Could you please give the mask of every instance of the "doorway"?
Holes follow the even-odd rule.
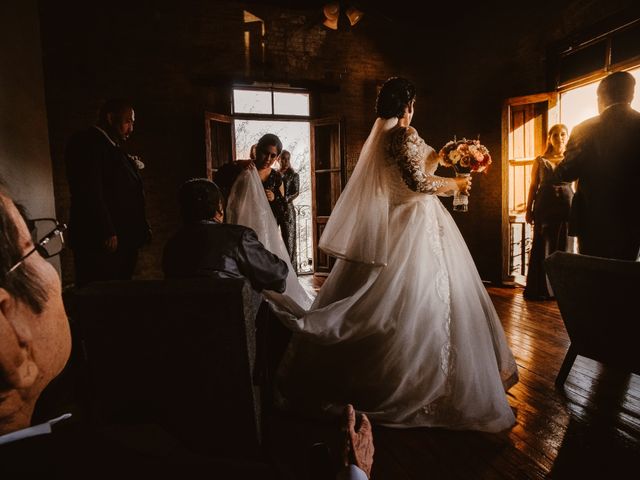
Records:
[[[527,199],[534,159],[543,152],[546,144],[547,132],[550,125],[557,123],[558,113],[558,95],[554,92],[506,99],[503,111],[503,220],[503,229],[502,233],[503,243],[503,277],[506,282],[525,285],[529,254],[531,246],[532,228],[525,221]]]
[[[292,164],[300,176],[300,193],[294,204],[297,215],[297,273],[329,274],[335,259],[320,250],[318,244],[324,228],[346,182],[344,120],[336,117],[310,118],[310,96],[309,92],[256,87],[237,87],[232,90],[231,115],[209,112],[204,113],[205,129],[206,170],[208,178],[213,178],[218,168],[230,161],[249,158],[250,147],[265,133],[273,133],[279,136],[285,149],[291,152]]]
[[[311,167],[310,150],[310,121],[300,121],[234,119],[234,126],[236,159],[248,159],[251,146],[257,143],[260,137],[267,133],[272,133],[278,136],[282,142],[283,148],[291,153],[291,166],[298,173],[300,181],[299,195],[293,202],[296,214],[296,233],[297,255],[295,268],[299,274],[308,274],[313,273],[313,248],[312,215]],[[274,168],[279,170],[279,165],[275,164]]]

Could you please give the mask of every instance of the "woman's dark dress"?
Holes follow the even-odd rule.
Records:
[[[274,195],[274,200],[269,203],[275,218],[278,225],[282,224],[285,218],[287,206],[285,198],[281,195],[280,188],[283,182],[281,174],[277,171],[272,169],[266,180],[262,181],[263,188],[266,190],[270,190]]]
[[[296,222],[296,214],[293,200],[299,195],[299,174],[289,169],[282,174],[282,178],[284,183],[285,197],[287,208],[284,221],[280,224],[283,239],[291,260],[292,265],[297,269],[297,256],[296,239],[297,235]]]
[[[533,207],[533,217],[534,221],[533,238],[528,267],[527,280],[524,296],[530,299],[549,299],[554,297],[553,293],[544,269],[544,259],[556,251],[571,251],[571,243],[568,236],[568,222],[571,203],[574,194],[570,183],[553,184],[553,177],[554,164],[543,157],[539,157],[534,161],[538,162],[538,189],[535,195]]]

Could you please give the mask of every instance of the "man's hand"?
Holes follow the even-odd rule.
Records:
[[[116,235],[107,238],[104,242],[104,246],[107,251],[111,253],[115,252],[117,249],[118,244],[118,240]]]
[[[360,425],[356,432],[356,414],[353,406],[350,404],[345,407],[346,425],[347,430],[346,432],[345,445],[343,459],[345,466],[351,464],[355,465],[366,473],[367,477],[370,477],[373,462],[374,450],[372,428],[371,424],[366,415],[362,414],[360,418]]]
[[[265,193],[268,201],[271,202],[273,202],[275,198],[273,191],[266,189],[265,188]]]

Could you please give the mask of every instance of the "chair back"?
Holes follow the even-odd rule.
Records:
[[[91,419],[95,424],[126,423],[158,423],[194,450],[219,456],[250,456],[258,453],[261,439],[259,390],[254,386],[253,373],[255,358],[255,292],[243,280],[189,279],[185,280],[117,281],[92,284],[68,296],[70,318],[77,327],[83,343],[88,369],[89,410]]]
[[[571,346],[576,348],[577,354],[629,371],[640,373],[640,262],[626,261],[560,252],[555,252],[545,260],[545,269],[556,297],[561,314],[571,342]]]

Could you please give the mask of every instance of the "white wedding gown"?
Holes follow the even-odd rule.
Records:
[[[327,225],[319,246],[339,258],[310,309],[292,306],[289,287],[282,298],[273,300],[280,318],[295,332],[276,378],[276,402],[281,408],[314,416],[338,414],[348,402],[379,424],[400,427],[428,426],[496,432],[510,427],[516,422],[504,391],[517,381],[517,368],[497,315],[457,226],[436,195],[451,192],[452,180],[433,176],[438,157],[415,132],[397,127],[397,120],[377,119],[354,172]]]

